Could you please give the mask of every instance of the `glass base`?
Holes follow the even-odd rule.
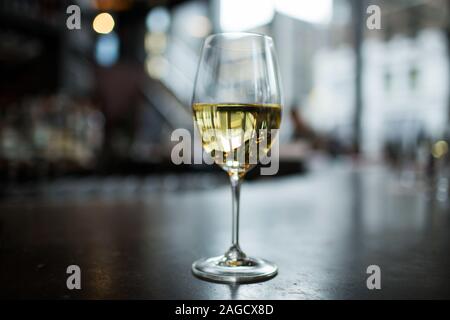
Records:
[[[277,266],[273,263],[259,258],[245,257],[238,260],[231,260],[226,255],[209,258],[203,258],[194,262],[192,266],[192,271],[194,275],[204,280],[223,283],[247,283],[264,281],[272,278],[276,275],[278,270]]]

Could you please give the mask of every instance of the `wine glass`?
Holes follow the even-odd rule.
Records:
[[[240,186],[245,174],[258,163],[261,158],[268,155],[281,121],[281,111],[282,99],[277,61],[273,41],[269,36],[259,34],[238,32],[214,34],[206,38],[203,46],[195,82],[192,105],[195,123],[201,135],[203,148],[213,161],[228,173],[232,190],[232,245],[224,255],[201,259],[193,263],[192,272],[201,279],[227,283],[257,282],[269,279],[277,274],[277,266],[273,263],[259,258],[249,257],[241,250],[239,242],[239,208]]]

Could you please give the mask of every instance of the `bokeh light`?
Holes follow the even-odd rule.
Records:
[[[212,25],[208,17],[200,15],[197,15],[192,17],[189,24],[188,25],[188,32],[191,36],[199,38],[202,38],[206,36],[210,33],[212,29]]]
[[[101,35],[98,39],[96,44],[95,53],[96,60],[99,65],[104,66],[110,66],[116,63],[119,57],[119,39],[115,31],[105,35]]]
[[[442,140],[440,140],[435,143],[432,148],[432,153],[433,157],[438,158],[440,158],[447,154],[448,150],[448,145],[446,141]]]
[[[168,70],[168,63],[166,59],[164,57],[160,56],[155,56],[148,59],[147,58],[146,65],[146,69],[149,75],[153,78],[158,79],[163,78],[166,74]]]
[[[163,53],[166,48],[167,44],[167,37],[165,33],[147,33],[145,37],[145,48],[148,53],[157,54]]]
[[[101,13],[97,15],[93,21],[93,29],[98,33],[103,34],[107,34],[111,32],[114,28],[115,24],[113,17],[108,13]]]
[[[147,29],[151,32],[166,32],[168,29],[170,25],[170,15],[167,9],[163,7],[156,7],[150,11],[149,12],[146,18],[146,23]]]

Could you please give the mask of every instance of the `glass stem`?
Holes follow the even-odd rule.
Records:
[[[229,249],[225,254],[226,260],[230,262],[242,261],[247,257],[240,248],[239,243],[239,215],[240,195],[240,191],[241,179],[238,174],[231,174],[230,178],[232,193],[232,245]]]
[[[232,246],[239,248],[239,220],[240,192],[241,179],[237,176],[232,175],[230,178],[231,183],[232,195]]]

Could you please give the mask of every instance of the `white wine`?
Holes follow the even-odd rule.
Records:
[[[231,175],[236,174],[243,176],[249,170],[256,165],[255,159],[262,154],[265,155],[269,152],[273,138],[271,130],[275,129],[279,129],[281,118],[281,105],[277,104],[254,104],[220,103],[215,104],[203,103],[193,103],[194,118],[201,135],[204,150],[210,154],[214,161]]]

